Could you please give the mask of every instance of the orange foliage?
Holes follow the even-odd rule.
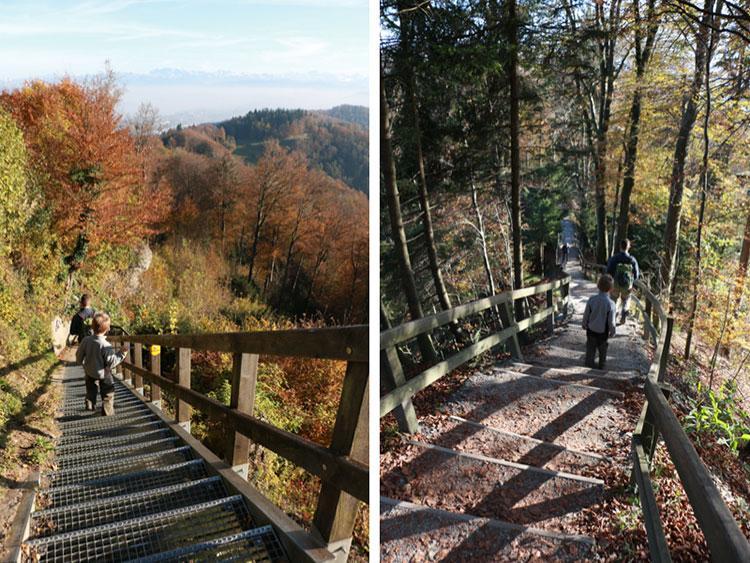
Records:
[[[41,187],[52,214],[52,227],[68,252],[85,240],[86,244],[81,261],[87,252],[94,252],[102,242],[127,243],[152,232],[154,224],[166,213],[170,190],[165,186],[147,186],[143,181],[141,164],[131,134],[121,123],[121,118],[115,108],[119,95],[110,76],[105,76],[85,84],[79,84],[67,79],[51,84],[40,81],[31,82],[18,89],[0,93],[0,103],[14,118],[23,132],[34,174],[39,177]]]

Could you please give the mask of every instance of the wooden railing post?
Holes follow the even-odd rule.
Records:
[[[347,456],[353,460],[366,464],[368,459],[368,375],[369,367],[367,363],[359,362],[348,362],[330,448],[335,455]],[[353,530],[357,514],[357,499],[330,483],[323,483],[313,521],[314,527],[320,534],[337,560],[345,558],[350,548]]]
[[[554,301],[553,290],[549,289],[546,293],[546,306],[551,309],[549,317],[549,325],[548,327],[551,335],[554,331],[555,314],[554,305]]]
[[[133,355],[134,363],[135,367],[139,368],[143,368],[142,353],[142,344],[137,341],[134,345],[134,351]],[[143,379],[141,375],[136,374],[134,377],[134,383],[133,383],[135,391],[142,396],[143,394]]]
[[[132,357],[129,342],[123,342],[122,345],[128,352],[123,361],[123,363],[132,363]],[[122,370],[122,378],[123,382],[132,382],[132,376],[131,372],[123,367]]]
[[[504,330],[512,326],[515,325],[517,321],[509,302],[503,302],[500,307],[500,315]],[[513,359],[519,362],[523,362],[523,357],[520,346],[518,335],[518,333],[514,333],[509,340],[510,352]]]
[[[391,391],[404,384],[406,381],[396,347],[392,346],[381,352],[381,385],[386,392]],[[416,413],[411,398],[406,398],[394,411],[400,431],[411,434],[419,432],[419,426]]]
[[[669,316],[666,324],[662,350],[661,353],[660,361],[657,379],[658,383],[664,380],[666,373],[670,354],[671,340],[673,329],[674,320],[673,317]]]
[[[245,414],[253,415],[254,404],[256,389],[259,354],[235,353],[233,357],[231,394],[229,407]],[[235,471],[244,478],[248,479],[248,466],[250,446],[250,439],[235,431],[234,438],[230,442],[227,457],[228,461]]]
[[[651,319],[652,305],[650,300],[648,296],[644,296],[645,306],[643,321],[643,325],[644,339],[648,340],[652,336],[648,328],[650,322],[651,324]]]
[[[191,388],[191,348],[179,348],[177,358],[178,384],[187,388]],[[177,399],[176,410],[176,420],[179,425],[190,433],[191,421],[191,408],[189,404],[181,399]]]
[[[161,350],[159,345],[153,345],[150,347],[151,357],[151,372],[156,375],[161,376]],[[157,408],[161,408],[161,387],[153,381],[150,385],[150,400]]]

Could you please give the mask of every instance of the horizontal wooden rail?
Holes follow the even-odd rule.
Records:
[[[121,335],[107,337],[112,342],[128,342],[177,348],[190,348],[194,350],[205,350],[234,353],[248,353],[264,355],[326,359],[364,362],[368,362],[368,328],[365,324],[356,326],[308,329],[224,333],[165,335]]]
[[[570,275],[563,278],[517,290],[511,290],[489,297],[481,299],[411,321],[382,332],[380,336],[381,362],[381,385],[386,392],[380,399],[380,417],[394,411],[400,428],[404,432],[413,433],[419,430],[412,402],[412,397],[455,369],[509,339],[512,358],[522,360],[518,337],[519,333],[549,318],[551,328],[554,322],[554,315],[560,303],[567,304]],[[502,330],[490,335],[406,380],[396,346],[440,327],[490,309],[496,309],[503,326]],[[545,294],[547,308],[518,321],[512,309],[515,300]],[[554,291],[560,291],[559,303],[555,302]]]
[[[656,344],[654,356],[645,385],[646,400],[633,435],[633,480],[638,488],[648,538],[651,561],[666,562],[671,560],[649,473],[650,464],[660,435],[664,441],[707,542],[713,561],[737,562],[750,560],[750,545],[723,500],[708,470],[701,460],[665,397],[668,388],[661,386],[667,371],[673,325],[673,318],[665,313],[659,300],[642,280],[636,280],[634,286],[642,295],[643,303],[636,299],[636,304],[644,316],[644,335],[651,334]],[[606,267],[581,260],[584,271],[605,271]]]
[[[394,345],[399,344],[435,329],[466,317],[503,304],[508,304],[518,299],[544,293],[553,290],[559,290],[570,284],[570,275],[560,279],[516,290],[509,290],[493,296],[481,299],[411,321],[382,332],[380,336],[380,349],[383,350]]]
[[[125,369],[151,383],[156,384],[179,399],[208,415],[211,420],[221,423],[225,430],[238,432],[301,467],[324,481],[336,483],[344,490],[364,502],[368,502],[368,467],[344,456],[334,456],[324,447],[312,441],[273,426],[259,419],[228,407],[218,401],[177,383],[167,378],[129,364],[123,364]]]
[[[131,383],[137,393],[143,394],[144,381],[150,384],[150,402],[159,408],[162,389],[176,398],[176,423],[189,431],[192,410],[201,411],[210,421],[218,423],[229,438],[225,458],[239,476],[246,479],[251,441],[277,454],[321,479],[322,484],[312,526],[333,552],[348,551],[356,518],[358,501],[369,502],[368,439],[368,391],[369,387],[368,326],[361,326],[240,333],[168,335],[111,335],[110,341],[134,346],[134,355],[123,363],[123,380]],[[327,447],[269,424],[253,415],[259,363],[263,356],[296,357],[346,361],[347,365],[330,446]],[[231,397],[229,407],[191,388],[191,350],[232,353]],[[161,352],[156,347],[175,348],[177,358],[174,380],[161,374]],[[143,353],[146,349],[151,352],[150,370],[143,367]]]
[[[747,561],[750,557],[750,544],[743,534],[725,503],[709,472],[701,460],[663,394],[661,389],[652,381],[647,380],[645,387],[646,395],[657,426],[663,438],[694,511],[697,520],[704,533],[713,561],[734,562]]]

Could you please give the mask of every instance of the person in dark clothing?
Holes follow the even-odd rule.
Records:
[[[611,300],[609,293],[614,285],[611,275],[605,274],[599,278],[597,286],[600,292],[588,300],[584,312],[582,324],[587,333],[585,366],[593,368],[605,369],[608,344],[608,339],[615,336],[616,330],[614,322],[616,312],[615,303]],[[599,357],[598,367],[594,363],[594,359],[598,350]]]
[[[80,302],[80,309],[73,317],[71,321],[69,335],[66,342],[69,346],[74,342],[79,343],[87,336],[92,334],[91,326],[95,313],[94,309],[90,306],[91,298],[89,294],[82,294]]]
[[[561,251],[561,264],[563,269],[566,267],[568,259],[569,253],[569,246],[567,243],[563,243]]]
[[[639,279],[641,274],[636,258],[629,253],[631,242],[627,239],[623,239],[620,244],[620,252],[612,256],[608,262],[606,272],[614,278],[614,287],[612,293],[612,299],[617,303],[618,298],[622,300],[622,306],[620,324],[624,324],[628,313],[629,300],[635,281]]]

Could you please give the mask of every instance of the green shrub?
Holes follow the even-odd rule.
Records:
[[[684,420],[685,427],[687,431],[695,434],[698,440],[701,432],[707,432],[716,436],[718,443],[725,445],[735,452],[744,444],[750,441],[749,417],[746,412],[737,406],[736,397],[737,388],[733,382],[728,382],[723,385],[715,392],[708,390],[706,394],[699,381],[698,386],[698,398],[689,398],[690,410]]]

